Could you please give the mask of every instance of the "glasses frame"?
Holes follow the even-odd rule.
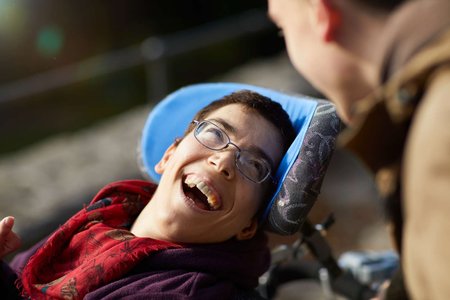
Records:
[[[214,123],[208,120],[204,120],[200,121],[196,120],[191,121],[195,126],[193,130],[193,134],[196,140],[203,146],[208,149],[215,151],[219,151],[225,149],[230,145],[234,146],[237,150],[235,153],[235,166],[244,177],[249,180],[255,183],[260,184],[270,178],[272,183],[276,183],[272,175],[272,169],[269,163],[264,159],[268,172],[261,180],[256,180],[252,178],[245,174],[243,170],[239,166],[238,161],[240,157],[242,151],[240,147],[233,143],[228,135],[224,130]],[[210,124],[217,128],[227,139],[227,143],[224,144],[224,146],[217,148],[213,148],[205,144],[197,137],[198,133],[198,128],[205,123]]]

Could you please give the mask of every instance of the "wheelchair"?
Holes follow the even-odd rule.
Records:
[[[240,297],[244,299],[274,299],[279,287],[288,282],[309,279],[317,280],[323,292],[323,299],[335,299],[334,295],[340,295],[347,299],[370,299],[375,295],[379,284],[385,279],[389,278],[398,266],[398,257],[392,252],[372,253],[346,252],[337,260],[324,234],[334,221],[332,215],[320,224],[312,224],[308,219],[308,215],[317,198],[329,163],[336,146],[336,139],[343,126],[336,113],[335,107],[330,101],[285,93],[262,87],[237,83],[207,83],[188,86],[180,89],[169,95],[155,106],[145,124],[138,153],[141,164],[142,173],[154,181],[159,181],[160,175],[155,172],[153,167],[159,160],[163,152],[177,137],[182,136],[184,130],[197,111],[211,102],[237,90],[247,89],[255,91],[280,103],[289,115],[297,133],[296,138],[282,160],[276,174],[278,185],[273,197],[265,209],[263,216],[265,230],[284,236],[299,234],[298,240],[291,245],[282,245],[272,250],[272,261],[270,269],[260,279],[260,284],[256,292]],[[160,130],[159,124],[164,124],[164,132]],[[168,117],[177,121],[168,123]]]

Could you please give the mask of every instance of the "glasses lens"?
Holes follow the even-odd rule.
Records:
[[[262,183],[270,174],[270,165],[265,159],[254,154],[254,153],[239,149],[235,144],[231,144],[237,148],[236,155],[236,166],[241,173],[250,180],[256,183]],[[227,134],[223,130],[213,123],[209,121],[202,121],[197,124],[194,133],[195,138],[204,146],[212,150],[221,150],[227,147],[231,142]]]
[[[270,168],[267,161],[260,157],[258,157],[253,154],[249,152],[243,151],[237,153],[237,157],[236,162],[238,168],[246,177],[255,182],[259,183],[265,180],[269,176],[270,172]]]
[[[212,123],[207,121],[201,121],[197,126],[195,130],[195,136],[199,142],[208,148],[215,150],[219,150],[223,148],[228,145],[229,139],[225,132],[220,129],[219,127]]]

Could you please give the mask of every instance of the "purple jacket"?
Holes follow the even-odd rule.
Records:
[[[252,291],[257,286],[259,276],[268,269],[270,261],[270,253],[266,245],[266,237],[264,233],[260,233],[250,241],[240,241],[230,240],[219,244],[193,245],[185,248],[164,250],[151,255],[124,278],[108,284],[86,295],[84,299],[208,299],[220,299],[253,298]],[[31,249],[16,256],[9,266],[3,262],[0,271],[0,289],[7,299],[20,299],[19,292],[15,287],[14,282],[16,275],[40,245],[38,244]]]

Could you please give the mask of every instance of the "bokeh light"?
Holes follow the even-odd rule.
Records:
[[[36,42],[36,47],[38,52],[43,56],[48,57],[52,57],[60,53],[64,43],[64,36],[63,32],[60,27],[53,25],[49,25],[42,28],[38,32]]]

